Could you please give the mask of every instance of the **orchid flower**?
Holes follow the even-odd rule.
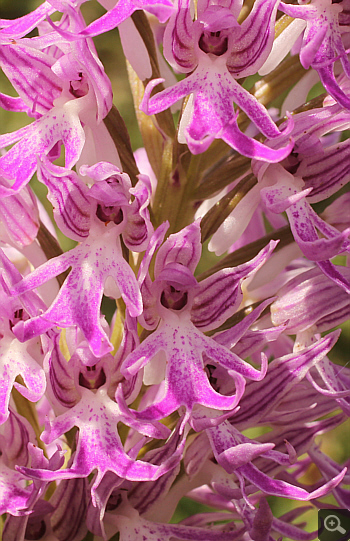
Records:
[[[154,114],[164,110],[182,98],[190,96],[181,121],[179,132],[179,141],[188,145],[192,153],[197,154],[205,151],[215,138],[220,138],[245,156],[271,162],[279,162],[291,152],[291,143],[277,151],[271,151],[264,145],[242,133],[237,126],[237,114],[233,107],[233,101],[244,111],[266,138],[278,138],[281,134],[263,106],[236,81],[255,72],[267,57],[273,42],[273,28],[278,2],[262,0],[255,2],[252,12],[240,26],[237,21],[239,13],[238,4],[215,3],[198,2],[198,20],[192,21],[190,0],[180,0],[176,5],[176,9],[167,26],[164,37],[164,49],[166,58],[175,69],[189,75],[177,84],[152,96],[153,89],[163,80],[158,79],[151,81],[146,89],[141,109],[148,114]]]
[[[184,405],[186,412],[182,425],[191,418],[191,413],[195,404],[222,410],[231,410],[236,407],[243,393],[245,384],[244,377],[255,380],[263,379],[265,372],[265,360],[262,356],[262,367],[260,372],[252,367],[226,348],[205,335],[203,331],[213,329],[230,316],[238,305],[241,298],[241,280],[261,266],[273,249],[273,245],[267,247],[259,253],[255,259],[235,269],[228,269],[218,273],[198,284],[192,273],[200,257],[199,222],[195,223],[176,234],[171,235],[158,252],[155,263],[155,280],[152,284],[146,277],[142,290],[146,291],[148,307],[144,310],[148,323],[154,326],[160,323],[156,331],[125,358],[121,371],[126,376],[133,375],[153,359],[157,353],[164,351],[166,355],[165,381],[161,383],[155,403],[134,414],[140,419],[161,419]],[[210,359],[226,369],[236,384],[236,394],[232,396],[223,396],[213,390],[203,369],[203,357],[204,351]],[[159,374],[164,362],[164,358],[158,356],[156,368]],[[209,305],[211,317],[207,317]]]
[[[106,76],[91,40],[83,40],[67,42],[52,32],[38,37],[35,46],[25,39],[17,42],[8,38],[6,43],[0,45],[0,65],[19,96],[16,103],[11,106],[14,110],[25,110],[36,119],[33,123],[14,132],[0,136],[0,147],[4,148],[14,144],[8,152],[0,158],[0,172],[6,179],[14,181],[10,187],[1,186],[0,191],[3,195],[12,195],[17,192],[30,180],[37,168],[37,158],[48,156],[53,160],[59,155],[61,144],[65,146],[65,164],[68,169],[74,166],[81,157],[85,144],[89,149],[89,154],[94,146],[95,155],[99,154],[99,159],[110,159],[119,165],[119,158],[105,126],[101,122],[112,106],[112,95],[110,81]],[[84,25],[81,15],[71,7],[68,11],[70,24],[74,29],[81,29]]]
[[[60,223],[64,223],[65,231],[74,239],[82,240],[81,244],[64,254],[50,260],[12,288],[13,294],[21,294],[34,288],[72,267],[71,271],[57,297],[49,309],[44,313],[17,325],[14,331],[21,341],[40,334],[57,325],[65,327],[76,325],[81,329],[95,355],[100,356],[114,349],[100,323],[100,305],[107,278],[111,275],[117,287],[112,284],[111,294],[116,298],[123,297],[132,316],[138,316],[142,311],[142,301],[135,275],[123,257],[120,236],[128,248],[140,252],[147,244],[151,228],[146,208],[149,197],[148,177],[142,177],[136,187],[132,188],[128,175],[122,174],[118,168],[110,164],[102,162],[82,171],[96,181],[90,190],[86,187],[75,173],[50,164],[41,168],[42,174],[50,185],[56,179],[56,199],[59,203]],[[130,202],[131,192],[135,197],[134,201]],[[66,184],[58,184],[66,177]]]

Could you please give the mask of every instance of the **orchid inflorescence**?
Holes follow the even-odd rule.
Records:
[[[0,516],[3,541],[41,540],[54,541],[108,540],[133,541],[271,541],[284,538],[307,541],[318,537],[303,523],[294,522],[308,510],[350,508],[350,473],[328,453],[323,440],[350,415],[350,368],[333,363],[328,357],[350,312],[350,271],[345,259],[350,250],[349,194],[343,189],[350,177],[350,67],[347,48],[350,43],[350,9],[347,0],[299,0],[299,4],[270,0],[98,0],[106,12],[88,24],[84,18],[85,0],[46,0],[31,12],[16,19],[0,19],[0,66],[14,92],[0,94],[0,105],[5,111],[26,113],[32,119],[20,129],[0,135],[0,264]],[[94,46],[93,37],[119,27],[138,124],[145,146],[134,154],[127,127],[113,102],[112,85]],[[185,495],[195,511],[179,523],[170,520]],[[34,176],[45,188],[54,223],[30,185]],[[299,503],[283,514],[268,504],[282,498]],[[100,305],[106,296],[114,300],[110,314]],[[57,237],[71,239],[70,248],[63,252]]]

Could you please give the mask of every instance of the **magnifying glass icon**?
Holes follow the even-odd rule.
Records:
[[[332,532],[338,531],[340,533],[345,535],[346,531],[341,525],[340,519],[335,515],[329,515],[325,518],[324,522],[324,526],[327,531]]]

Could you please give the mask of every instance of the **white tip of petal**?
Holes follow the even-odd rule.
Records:
[[[193,112],[193,107],[194,97],[192,93],[189,97],[180,120],[178,132],[178,142],[181,144],[186,144],[187,142],[185,136],[185,131],[191,120]]]
[[[270,54],[266,61],[260,69],[258,73],[262,76],[266,75],[276,68],[288,53],[299,36],[306,26],[306,22],[301,19],[295,19],[275,40]]]

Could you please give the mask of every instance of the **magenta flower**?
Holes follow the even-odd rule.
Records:
[[[135,413],[139,419],[160,419],[180,408],[184,407],[186,411],[182,424],[191,418],[193,408],[195,404],[221,410],[231,410],[236,407],[244,391],[245,379],[262,380],[266,370],[265,359],[263,355],[261,371],[255,369],[228,349],[204,334],[204,331],[214,329],[234,313],[242,298],[241,281],[259,268],[266,260],[274,247],[273,243],[260,252],[256,258],[239,267],[217,272],[209,278],[198,284],[192,273],[200,256],[200,237],[199,222],[195,223],[170,237],[158,251],[155,262],[155,280],[152,284],[146,276],[141,290],[145,295],[147,304],[143,317],[149,326],[155,327],[159,323],[157,329],[129,355],[124,362],[121,370],[127,377],[133,375],[146,365],[160,352],[165,352],[166,360],[165,379],[161,384],[155,402],[141,411]],[[204,370],[204,352],[208,358],[226,369],[235,382],[237,392],[232,396],[224,396],[213,389]],[[156,360],[157,372],[163,373],[164,360],[158,355]],[[149,251],[153,249],[151,241]],[[141,269],[142,276],[145,269]]]
[[[56,32],[52,31],[36,38],[35,44],[26,39],[15,41],[10,39],[10,34],[0,48],[0,66],[19,96],[15,99],[2,94],[2,101],[10,110],[25,111],[36,120],[32,123],[14,132],[0,136],[0,147],[4,148],[13,145],[0,159],[0,172],[6,179],[14,181],[11,188],[0,186],[0,192],[5,196],[12,195],[14,191],[18,191],[29,181],[36,170],[38,157],[49,156],[51,162],[59,156],[62,144],[65,148],[65,166],[71,169],[81,157],[85,145],[93,145],[95,149],[95,161],[106,159],[119,163],[119,158],[109,135],[102,121],[112,106],[112,95],[111,84],[98,58],[92,41],[87,39],[66,41]],[[67,12],[60,23],[78,31],[86,27],[77,8],[67,5]],[[94,157],[90,152],[85,162],[91,164]],[[11,26],[7,30],[9,34]]]
[[[289,154],[292,147],[291,143],[277,151],[269,149],[264,145],[242,133],[239,129],[236,120],[238,112],[234,111],[233,101],[242,109],[266,138],[276,138],[281,134],[264,107],[235,80],[255,73],[266,59],[273,43],[274,25],[278,2],[274,0],[260,0],[255,2],[252,12],[240,26],[236,21],[239,11],[234,3],[227,7],[224,2],[212,4],[201,0],[198,4],[198,20],[192,21],[189,0],[180,0],[166,28],[164,39],[164,50],[167,60],[178,71],[189,74],[186,78],[175,85],[151,97],[152,91],[162,80],[158,79],[150,82],[146,89],[141,109],[148,114],[155,114],[168,108],[173,104],[186,96],[191,95],[181,121],[179,141],[187,143],[192,153],[197,154],[205,151],[215,138],[220,138],[244,155],[271,162],[278,162]]]
[[[70,251],[48,261],[13,287],[12,292],[18,295],[37,287],[51,278],[72,267],[71,271],[50,308],[41,314],[17,325],[14,331],[19,339],[23,341],[47,331],[55,325],[66,327],[77,325],[82,331],[95,355],[102,356],[113,348],[100,322],[100,305],[107,278],[112,277],[117,287],[112,287],[111,294],[117,298],[122,296],[132,316],[140,315],[142,311],[142,299],[135,275],[123,257],[120,236],[128,248],[134,251],[142,251],[147,245],[149,235],[152,231],[148,215],[147,207],[150,195],[148,177],[142,176],[135,188],[131,188],[131,183],[128,175],[122,174],[118,168],[110,164],[103,162],[82,170],[96,181],[90,190],[86,187],[75,173],[56,166],[41,167],[41,174],[46,180],[50,188],[54,185],[60,223],[64,222],[66,234],[82,242]],[[60,191],[61,183],[65,176],[66,180]],[[131,203],[131,193],[135,197]]]
[[[92,488],[93,503],[96,504],[96,490],[107,473],[115,477],[135,481],[155,480],[173,468],[181,458],[185,439],[181,437],[176,447],[166,461],[157,464],[135,460],[140,445],[126,453],[117,430],[117,422],[122,422],[133,429],[138,434],[142,434],[151,438],[166,438],[170,432],[168,428],[157,422],[147,423],[137,420],[133,414],[126,406],[120,388],[115,392],[115,400],[109,396],[114,391],[111,387],[114,365],[112,356],[108,354],[101,358],[95,358],[81,343],[67,364],[59,349],[59,335],[55,335],[53,351],[49,363],[51,390],[57,402],[65,410],[52,421],[46,420],[46,429],[41,438],[47,444],[54,441],[75,426],[79,428],[77,439],[77,446],[72,463],[67,468],[53,471],[39,465],[30,469],[26,467],[18,470],[37,480],[48,481],[56,479],[70,479],[86,477],[95,469],[98,473],[94,480]],[[141,444],[146,440],[141,438]]]

